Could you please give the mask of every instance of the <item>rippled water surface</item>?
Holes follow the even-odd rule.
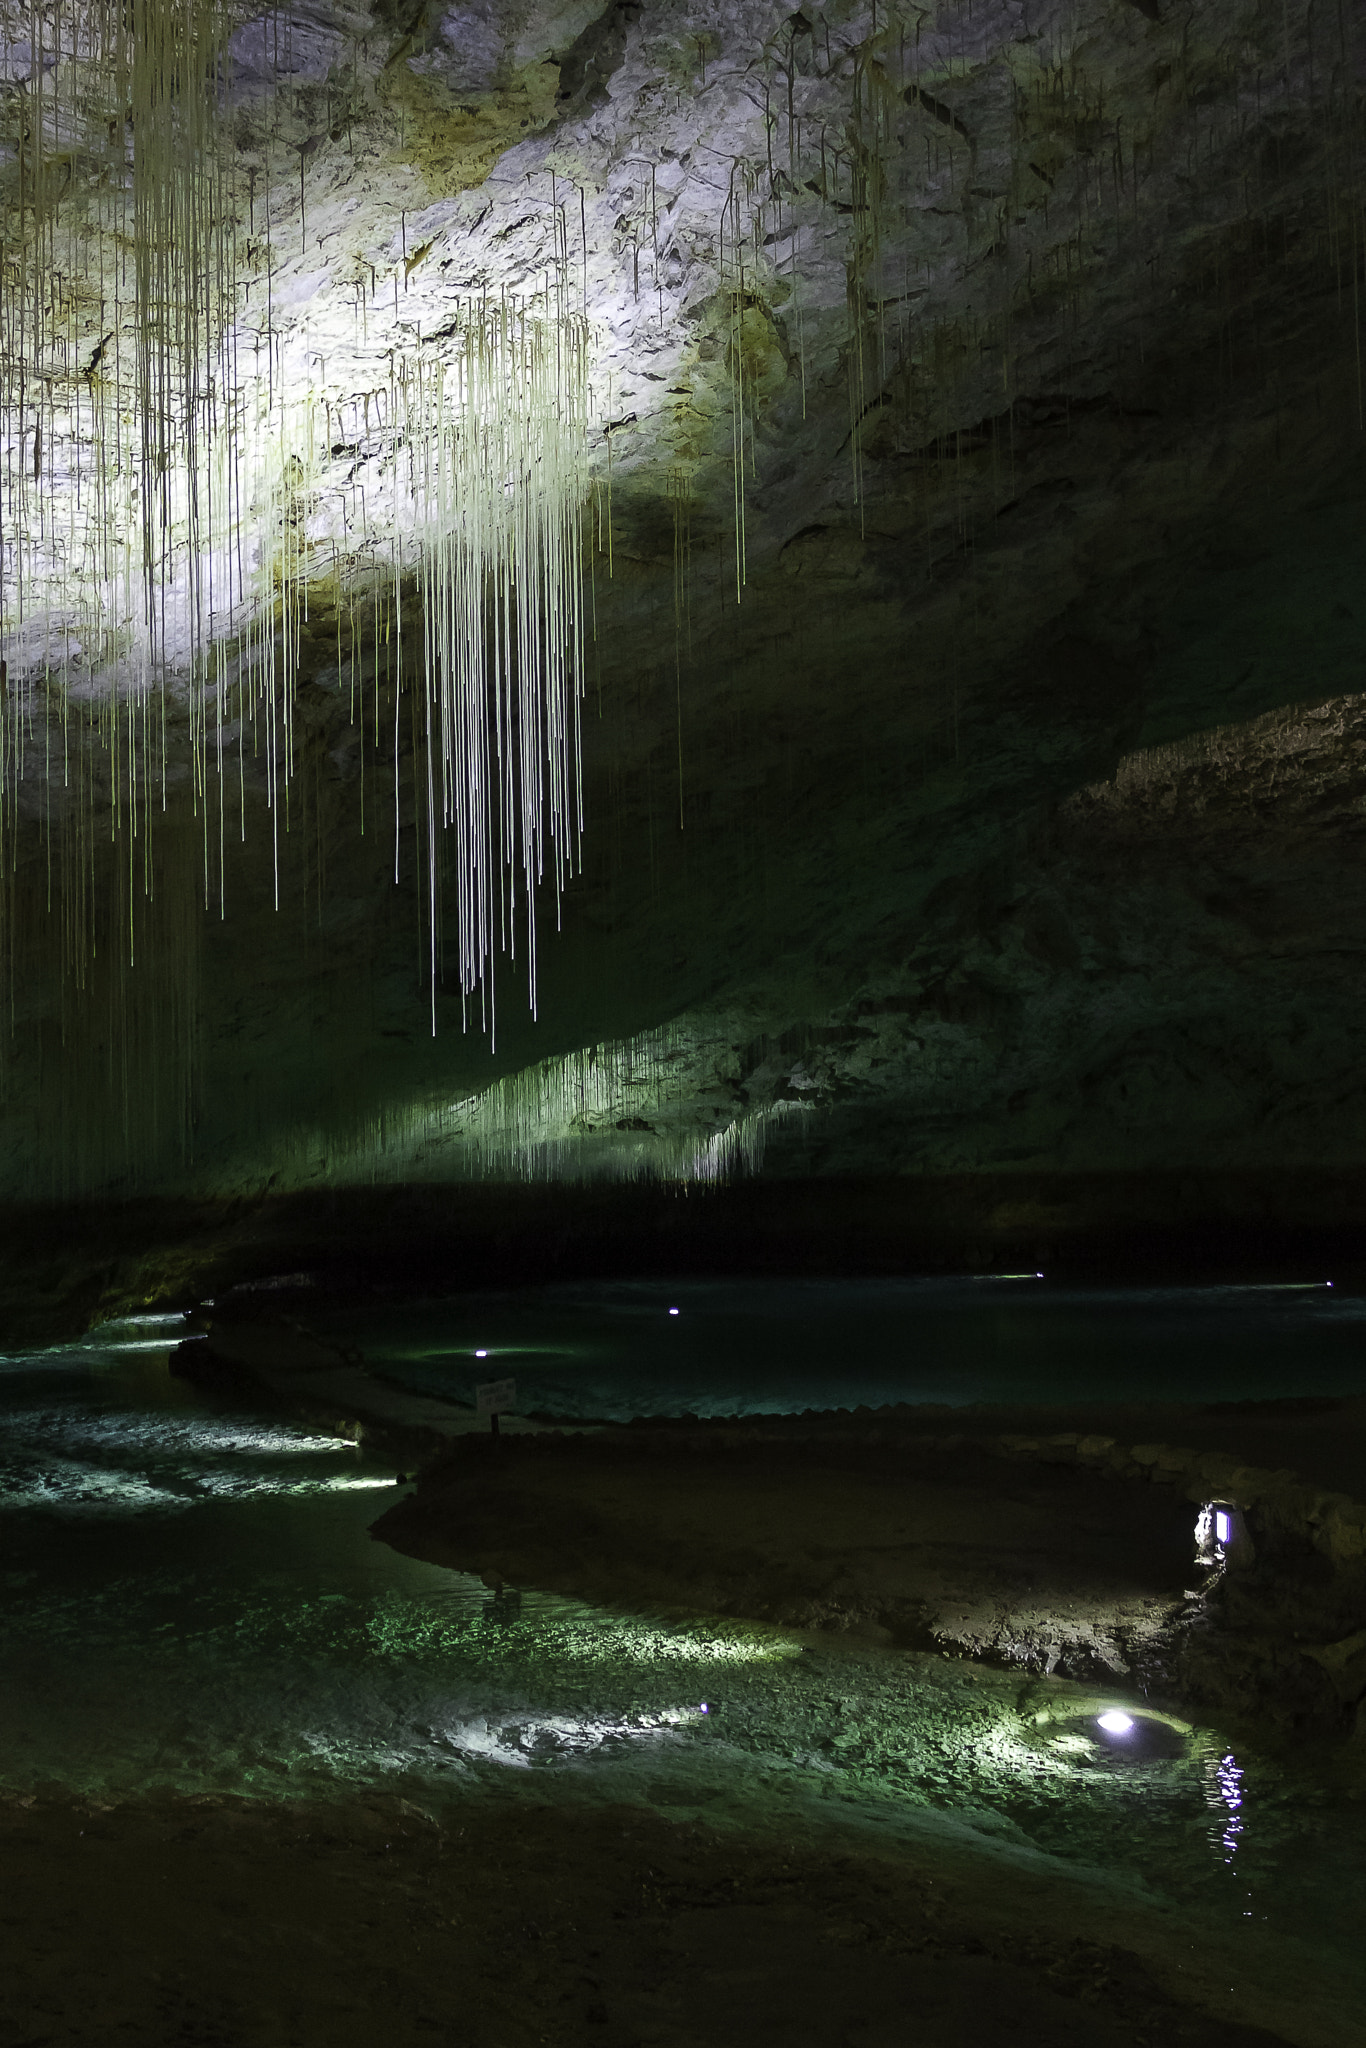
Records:
[[[12,1787],[57,1784],[119,1795],[153,1787],[324,1797],[380,1786],[431,1805],[496,1789],[505,1796],[626,1798],[726,1822],[800,1809],[896,1836],[969,1842],[1026,1870],[1062,1868],[1246,1935],[1313,1949],[1335,1983],[1360,1977],[1366,1882],[1360,1808],[1330,1793],[1311,1760],[1271,1760],[1210,1727],[1143,1752],[1096,1729],[1097,1703],[1041,1729],[1033,1714],[1058,1689],[912,1653],[802,1640],[775,1630],[614,1616],[551,1595],[493,1596],[478,1581],[399,1556],[368,1536],[369,1523],[394,1497],[393,1476],[342,1438],[216,1405],[167,1373],[168,1331],[126,1325],[93,1343],[0,1362],[5,1429],[1,1469],[0,1776]]]

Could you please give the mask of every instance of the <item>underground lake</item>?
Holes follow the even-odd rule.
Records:
[[[388,1831],[603,1825],[613,1815],[695,1831],[738,1870],[755,1846],[958,1874],[975,1900],[1024,1899],[1052,1938],[1136,1940],[1166,1983],[1181,1969],[1198,1999],[1218,1980],[1228,2038],[1348,2041],[1366,1989],[1362,1780],[1338,1742],[1184,1707],[1112,1672],[1106,1682],[890,1641],[884,1631],[795,1627],[668,1606],[638,1611],[448,1568],[376,1541],[371,1525],[407,1493],[392,1458],[340,1419],[196,1385],[168,1369],[187,1319],[164,1314],[102,1326],[82,1341],[6,1356],[3,1367],[4,1672],[0,1741],[9,1822],[175,1809],[197,1815],[330,1813],[343,1836],[360,1815],[393,1814]],[[1059,1405],[1101,1369],[1113,1398],[1203,1396],[1217,1414],[1235,1357],[1264,1417],[1291,1382],[1331,1407],[1359,1383],[1360,1302],[1322,1288],[1065,1291],[990,1282],[812,1284],[618,1284],[365,1311],[348,1324],[372,1371],[460,1401],[482,1350],[515,1365],[533,1404],[575,1414],[705,1413],[710,1404],[778,1415],[782,1399],[831,1413],[919,1399],[972,1415],[1047,1354]],[[1193,1546],[1195,1508],[1174,1509]]]

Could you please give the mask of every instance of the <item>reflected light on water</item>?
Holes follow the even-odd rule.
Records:
[[[1225,1852],[1223,1861],[1231,1865],[1244,1830],[1243,1801],[1243,1771],[1230,1752],[1221,1757],[1208,1759],[1205,1766],[1206,1800],[1220,1815],[1210,1839]]]
[[[191,1312],[183,1311],[138,1314],[112,1318],[91,1327],[86,1333],[85,1341],[98,1344],[106,1333],[129,1329],[150,1328],[170,1328],[184,1325]]]
[[[166,1336],[158,1338],[122,1339],[101,1341],[87,1346],[86,1349],[116,1353],[166,1351],[173,1348],[174,1338],[169,1331]]]
[[[1366,1307],[1323,1284],[1140,1289],[1071,1288],[1036,1268],[944,1280],[712,1282],[674,1280],[662,1302],[658,1281],[576,1284],[464,1295],[457,1300],[319,1314],[316,1333],[359,1346],[371,1364],[416,1393],[466,1402],[472,1354],[516,1360],[524,1406],[566,1418],[625,1421],[636,1415],[735,1415],[922,1402],[1011,1401],[1026,1382],[1040,1401],[1092,1399],[1097,1352],[1105,1352],[1111,1400],[1273,1398],[1285,1394],[1355,1392],[1357,1347]]]

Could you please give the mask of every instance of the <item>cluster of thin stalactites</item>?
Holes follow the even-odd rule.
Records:
[[[337,622],[336,670],[343,679],[407,680],[403,766],[393,690],[392,819],[427,866],[425,945],[433,1008],[443,979],[489,1016],[490,964],[501,947],[520,953],[534,1003],[537,882],[561,890],[577,859],[589,365],[589,224],[578,192],[583,278],[570,289],[566,237],[537,297],[462,299],[414,349],[403,341],[397,307],[416,253],[391,265],[395,320],[357,283],[352,333],[328,297],[338,367],[301,373],[273,313],[272,280],[305,243],[316,159],[272,125],[267,91],[244,129],[231,110],[231,0],[58,0],[29,9],[27,39],[0,43],[9,114],[0,327],[0,824],[12,873],[21,816],[49,818],[48,870],[69,984],[133,1009],[134,979],[91,967],[100,848],[118,842],[110,926],[123,947],[188,947],[195,924],[179,864],[191,860],[198,901],[225,902],[226,846],[259,807],[276,852],[299,759],[294,685],[323,611]],[[716,417],[733,477],[734,594],[743,591],[778,306],[804,414],[808,344],[835,325],[803,283],[798,244],[820,205],[847,218],[850,501],[862,503],[864,430],[945,474],[942,544],[956,557],[974,532],[971,418],[989,429],[991,474],[979,502],[1013,494],[1017,321],[1040,352],[1035,302],[1065,308],[1072,331],[1092,272],[1113,298],[1117,268],[1094,269],[1091,242],[1115,223],[1115,258],[1161,268],[1138,199],[1160,167],[1158,112],[1146,141],[1114,121],[1112,147],[1015,163],[999,195],[969,184],[980,154],[942,49],[922,65],[918,14],[874,8],[871,43],[795,12],[762,52],[764,151],[734,163],[714,231],[724,395]],[[1282,118],[1303,87],[1323,118],[1324,190],[1316,214],[1353,327],[1359,399],[1360,123],[1340,21],[1316,57],[1317,15],[1287,8]],[[899,223],[912,177],[996,225],[979,292],[933,319],[940,269],[914,269]],[[1104,78],[1088,82],[1058,15],[1036,41],[1015,118],[1046,133],[1106,132]],[[684,667],[692,623],[696,450],[670,468],[679,824],[684,811]],[[1214,167],[1251,117],[1232,70],[1226,107],[1203,110],[1203,89],[1177,139]],[[663,331],[670,231],[653,162],[630,258],[637,300],[647,240]],[[292,76],[288,16],[252,23],[254,75]],[[198,836],[162,821],[188,760]],[[1253,210],[1245,224],[1250,251],[1267,225]],[[612,440],[605,436],[608,565]],[[926,512],[926,563],[940,544]]]
[[[320,1176],[379,1182],[463,1179],[496,1182],[670,1181],[705,1187],[759,1171],[769,1139],[781,1125],[796,1126],[813,1104],[787,1097],[740,1107],[733,1086],[717,1084],[734,1069],[734,1047],[683,1021],[632,1037],[594,1045],[530,1065],[459,1101],[430,1099],[381,1110],[357,1125],[342,1143],[300,1130],[270,1151],[275,1186],[314,1185]],[[709,1095],[716,1099],[710,1112],[698,1104]]]
[[[246,832],[249,790],[263,798],[276,846],[296,757],[294,690],[311,601],[320,590],[349,627],[353,670],[366,638],[401,632],[405,588],[421,596],[420,639],[432,985],[450,972],[468,998],[499,948],[521,951],[534,1001],[536,886],[549,878],[557,894],[575,863],[580,824],[578,711],[582,661],[582,507],[587,486],[587,322],[551,288],[527,303],[489,295],[456,303],[440,335],[410,359],[390,350],[385,387],[359,399],[285,371],[267,292],[250,293],[270,226],[270,196],[239,160],[223,93],[232,18],[222,0],[131,0],[125,8],[66,7],[34,15],[25,76],[0,325],[0,815],[12,836],[39,788],[68,866],[104,832],[138,845],[144,888],[156,884],[152,826],[187,755],[205,841],[205,892],[223,903],[226,838]],[[370,432],[372,410],[385,456],[380,503],[328,474],[332,448]],[[83,981],[81,920],[74,921],[68,973]]]

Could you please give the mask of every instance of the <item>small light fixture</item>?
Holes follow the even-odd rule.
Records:
[[[680,1312],[679,1308],[675,1306],[671,1306],[668,1310],[668,1314],[671,1316],[678,1316]]]
[[[1129,1735],[1134,1726],[1133,1717],[1117,1709],[1104,1711],[1097,1718],[1097,1725],[1107,1734],[1117,1736]]]
[[[1206,1502],[1197,1516],[1195,1530],[1196,1562],[1205,1569],[1240,1568],[1252,1564],[1255,1554],[1243,1514],[1236,1504],[1226,1500]]]
[[[475,1350],[474,1355],[477,1358],[485,1358],[489,1355],[487,1349],[480,1348]]]

